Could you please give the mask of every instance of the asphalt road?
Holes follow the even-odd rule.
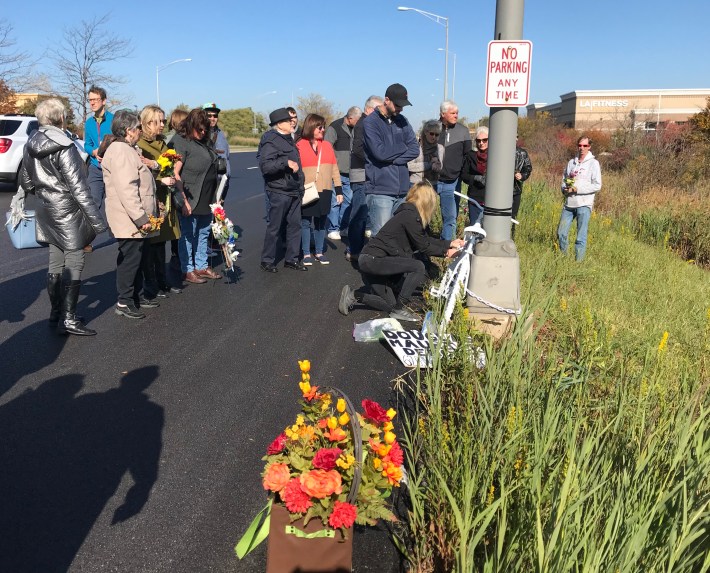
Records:
[[[79,310],[97,337],[60,337],[46,325],[50,306],[45,291],[47,249],[14,250],[5,231],[0,232],[0,573],[105,572],[255,572],[265,570],[265,544],[240,563],[234,555],[232,546],[267,499],[259,481],[265,447],[298,413],[298,359],[310,358],[314,383],[341,387],[358,404],[365,396],[393,406],[392,380],[405,370],[385,345],[353,342],[352,325],[379,316],[374,311],[358,310],[346,318],[338,314],[337,303],[343,283],[359,284],[359,276],[344,259],[342,242],[329,243],[330,266],[316,266],[304,273],[281,268],[277,275],[260,272],[259,262],[264,230],[263,183],[252,152],[233,155],[231,189],[226,202],[227,215],[241,228],[239,278],[188,286],[181,295],[173,295],[139,322],[114,315],[116,246],[107,235],[99,238],[98,247],[87,259]],[[384,530],[368,528],[355,531],[354,570],[380,572],[398,571],[398,557]],[[7,212],[13,189],[0,186],[0,212]]]

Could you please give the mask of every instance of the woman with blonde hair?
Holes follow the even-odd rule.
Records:
[[[168,285],[165,265],[166,261],[165,250],[166,241],[180,238],[180,230],[177,210],[172,195],[176,179],[172,176],[160,177],[160,166],[157,160],[168,148],[164,140],[163,133],[165,125],[165,112],[157,105],[146,105],[140,113],[142,133],[137,145],[141,151],[143,163],[151,170],[156,182],[156,199],[158,203],[159,213],[164,219],[158,235],[150,239],[144,248],[141,266],[144,277],[144,295],[146,299],[167,298],[169,292],[180,293],[181,289]]]
[[[405,201],[397,210],[394,215],[368,243],[360,255],[358,261],[365,287],[355,290],[347,285],[343,287],[339,303],[339,311],[346,316],[356,301],[375,309],[388,312],[390,317],[400,320],[416,321],[420,318],[406,307],[414,292],[427,279],[423,262],[412,257],[415,251],[431,256],[452,257],[464,244],[464,240],[456,239],[449,241],[431,237],[425,231],[437,206],[437,194],[428,182],[420,182],[411,187]]]

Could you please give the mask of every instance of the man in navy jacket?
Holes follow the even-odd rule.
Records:
[[[257,155],[257,160],[265,182],[265,187],[270,199],[269,221],[267,225],[261,259],[261,270],[272,273],[277,272],[275,261],[281,223],[286,222],[286,249],[284,267],[305,272],[307,268],[298,259],[300,246],[301,230],[301,203],[304,186],[304,181],[299,154],[292,136],[296,126],[286,108],[280,108],[270,113],[270,124],[274,129],[269,130],[262,136]]]
[[[407,119],[401,113],[403,107],[411,104],[407,98],[406,88],[400,84],[392,84],[387,88],[383,104],[364,119],[363,124],[365,157],[366,187],[365,191],[372,233],[374,236],[390,218],[405,198],[410,186],[407,163],[419,155],[419,145],[413,130]]]

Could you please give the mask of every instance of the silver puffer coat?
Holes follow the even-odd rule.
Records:
[[[38,198],[36,210],[36,240],[41,243],[53,244],[65,251],[78,250],[91,243],[97,234],[108,229],[98,209],[91,196],[87,181],[85,168],[78,151],[71,140],[58,128],[51,126],[42,126],[28,141],[24,149],[22,169],[20,175],[20,184],[26,192],[35,194]]]

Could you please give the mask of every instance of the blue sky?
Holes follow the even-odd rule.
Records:
[[[160,72],[161,104],[168,112],[181,101],[193,106],[214,100],[223,109],[250,106],[265,113],[313,91],[322,95],[344,112],[351,105],[361,106],[370,94],[383,94],[389,83],[404,83],[414,106],[404,111],[413,124],[438,115],[438,106],[443,97],[444,61],[444,27],[416,13],[396,11],[401,4],[449,17],[449,51],[457,53],[455,95],[462,115],[474,120],[487,113],[484,101],[487,44],[494,34],[496,0],[362,0],[358,2],[314,0],[255,2],[234,1],[202,3],[179,0],[146,2],[133,0],[104,4],[32,0],[6,3],[0,16],[12,24],[18,48],[40,55],[61,37],[62,27],[110,12],[113,30],[134,42],[134,57],[107,69],[130,80],[121,89],[124,101],[139,107],[156,101],[155,67],[179,58],[192,58],[192,62],[176,64]],[[577,89],[710,88],[710,60],[705,54],[707,0],[683,0],[671,3],[654,0],[603,0],[580,2],[565,0],[528,0],[525,4],[524,38],[533,42],[530,102],[556,103],[561,94]],[[449,85],[453,78],[453,55],[449,67]]]

